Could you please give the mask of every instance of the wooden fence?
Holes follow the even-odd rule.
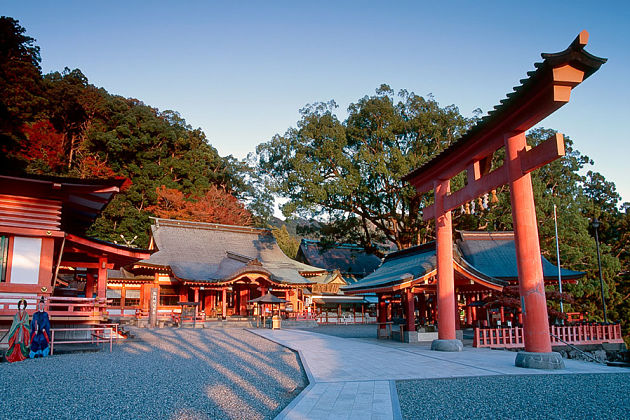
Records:
[[[570,344],[577,345],[611,343],[623,343],[620,324],[612,324],[608,325],[589,325],[567,326],[550,326],[551,344],[559,346],[565,345],[563,341]],[[513,327],[511,328],[476,328],[474,333],[473,346],[478,347],[509,348],[524,348],[523,333],[523,327]]]

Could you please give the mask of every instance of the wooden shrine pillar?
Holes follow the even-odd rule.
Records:
[[[452,232],[451,211],[445,211],[444,200],[450,192],[450,180],[438,180],[434,182],[435,200],[436,230],[437,287],[438,340],[434,340],[431,349],[441,351],[461,351],[463,347],[462,343],[456,339],[455,324],[455,305],[453,255],[453,245]]]
[[[106,299],[107,279],[107,257],[100,257],[99,260],[98,272],[97,285],[97,297],[100,299]]]
[[[121,300],[120,304],[121,310],[121,315],[124,315],[124,308],[126,305],[126,284],[124,283],[122,283],[121,290]]]
[[[534,199],[530,174],[523,172],[522,156],[528,150],[524,132],[510,136],[506,135],[504,139],[512,210],[519,281],[519,289],[523,316],[525,352],[551,353],[551,347],[545,291]]]
[[[245,287],[243,287],[243,288],[239,290],[239,315],[242,316],[247,316],[247,303],[249,299],[249,288]]]
[[[470,305],[472,302],[472,296],[468,295],[467,294],[465,298],[466,306],[466,315],[465,324],[468,326],[472,325],[472,308]]]
[[[405,329],[410,332],[415,330],[415,301],[413,293],[411,288],[407,288],[404,292],[406,327]]]
[[[99,274],[95,274],[89,271],[88,272],[86,276],[85,297],[88,298],[93,298],[94,292],[94,285],[95,279],[97,279]]]
[[[429,308],[428,295],[424,292],[422,292],[419,296],[420,313],[421,315],[423,325],[427,325],[429,322],[429,316],[430,316],[429,312]]]
[[[210,317],[213,309],[214,308],[213,301],[213,297],[214,291],[209,292],[205,290],[203,299],[204,303],[204,311],[207,317]]]
[[[381,329],[385,329],[386,327],[384,323],[387,322],[387,305],[384,298],[384,295],[379,295],[378,298],[378,322],[380,323],[379,328]]]
[[[225,319],[226,319],[227,315],[227,290],[224,286],[222,289],[222,318]]]
[[[194,292],[194,302],[200,302],[199,299],[199,287],[195,287],[193,288]],[[195,306],[195,316],[197,316],[199,312],[199,305]]]

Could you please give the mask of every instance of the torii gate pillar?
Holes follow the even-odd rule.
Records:
[[[437,215],[436,220],[436,240],[437,286],[437,295],[438,339],[434,340],[431,346],[431,350],[457,352],[463,350],[463,343],[456,339],[455,324],[455,304],[454,285],[453,256],[452,221],[450,211],[444,211],[444,199],[450,192],[450,180],[442,180],[434,182],[435,200],[435,210]]]
[[[524,173],[522,159],[527,149],[525,134],[520,133],[513,135],[505,135],[505,142],[506,160],[510,193],[519,283],[519,293],[521,297],[521,306],[523,315],[525,351],[519,352],[515,362],[516,366],[523,367],[533,367],[532,363],[546,369],[557,369],[565,366],[559,353],[552,352],[549,335],[549,326],[540,248],[536,215],[531,178],[530,173]]]

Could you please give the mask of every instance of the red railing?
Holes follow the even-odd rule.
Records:
[[[614,324],[610,325],[590,325],[568,326],[550,326],[551,341],[552,345],[563,346],[565,342],[574,345],[611,343],[623,343],[620,324]],[[473,346],[478,347],[511,348],[524,348],[523,333],[523,328],[519,327],[511,328],[492,328],[484,329],[476,328],[474,333]]]
[[[105,313],[107,305],[106,299],[92,298],[64,297],[47,297],[45,309],[51,318],[60,317],[99,317]],[[19,295],[0,295],[0,316],[13,316],[16,312],[18,303],[23,297],[27,302],[27,312],[31,315],[36,311],[39,297],[31,296],[24,297]]]

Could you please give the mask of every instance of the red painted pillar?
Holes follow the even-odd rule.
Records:
[[[223,319],[226,319],[227,315],[227,291],[225,287],[223,288],[222,289],[222,315]]]
[[[419,310],[420,322],[423,326],[424,325],[428,323],[426,297],[423,291],[422,293],[418,295],[418,302]]]
[[[466,317],[465,324],[468,326],[472,325],[472,308],[470,305],[472,302],[472,297],[468,294],[465,299],[466,305]]]
[[[97,294],[98,298],[106,299],[107,277],[107,258],[102,256],[99,260],[98,276],[97,285]]]
[[[243,287],[243,288],[239,290],[239,315],[242,316],[247,316],[247,309],[249,289],[245,287]]]
[[[405,289],[405,297],[406,309],[405,313],[406,317],[406,331],[415,331],[415,303],[414,296],[410,288]]]
[[[530,352],[551,352],[548,318],[540,249],[531,177],[529,173],[523,174],[521,163],[521,153],[525,152],[527,146],[524,132],[511,136],[505,135],[505,149],[509,183],[511,194],[512,215],[515,234],[515,241],[519,282],[519,289],[523,314],[525,351]]]
[[[199,302],[199,287],[195,287],[194,290],[194,302]],[[197,316],[199,311],[199,307],[197,306],[195,306],[195,316]]]
[[[451,215],[450,211],[444,212],[444,199],[450,191],[450,180],[434,181],[435,196],[436,232],[437,276],[437,297],[438,337],[442,340],[452,340],[456,339],[455,327],[455,307],[454,284],[453,259],[453,249]]]
[[[387,322],[387,305],[386,303],[383,295],[379,295],[378,298],[378,322],[382,324],[378,327],[381,329],[385,329],[385,324],[383,323]]]
[[[92,298],[94,293],[94,281],[97,276],[95,274],[88,272],[86,276],[86,280],[85,295],[86,298]]]

